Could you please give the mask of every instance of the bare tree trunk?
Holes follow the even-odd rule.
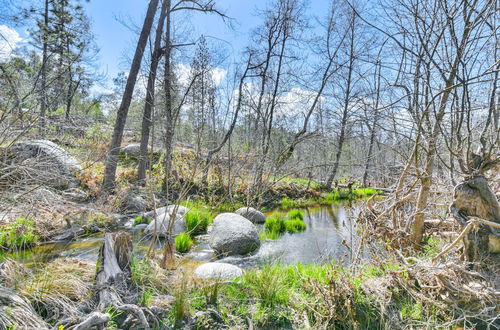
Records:
[[[144,184],[146,177],[146,171],[148,164],[148,146],[151,126],[152,124],[152,114],[155,101],[155,84],[158,66],[161,56],[161,44],[167,7],[168,3],[165,0],[162,5],[160,16],[157,27],[154,45],[147,85],[146,97],[141,132],[140,155],[138,169],[138,177],[140,182]]]
[[[41,101],[39,131],[39,135],[44,138],[45,135],[45,120],[47,108],[47,73],[48,51],[48,35],[49,13],[49,0],[45,0],[44,11],[44,23],[42,54],[41,80]]]
[[[440,132],[440,126],[444,116],[449,97],[452,91],[457,74],[466,46],[469,41],[468,39],[472,26],[470,21],[472,14],[478,8],[470,8],[468,13],[465,9],[465,27],[461,37],[460,43],[456,45],[457,51],[450,72],[445,81],[445,85],[439,103],[438,111],[435,117],[430,136],[427,137],[427,145],[424,172],[421,177],[421,184],[418,195],[416,205],[416,210],[413,225],[413,229],[411,238],[415,245],[420,245],[422,241],[424,233],[424,218],[432,183],[432,179],[435,159],[437,151],[436,149],[438,136]],[[426,104],[426,111],[428,118],[431,104]]]
[[[259,193],[262,185],[263,176],[265,165],[271,142],[272,130],[273,128],[274,114],[277,102],[277,98],[279,90],[281,75],[285,53],[286,44],[289,37],[289,29],[288,25],[289,23],[288,11],[292,9],[286,7],[282,24],[283,34],[280,51],[278,58],[277,70],[274,85],[269,111],[266,115],[267,123],[267,127],[264,127],[261,146],[262,150],[261,156],[257,166],[254,186],[257,193]]]
[[[164,88],[166,107],[165,138],[164,142],[165,144],[165,153],[164,164],[165,174],[163,191],[168,191],[168,182],[170,179],[172,172],[173,141],[175,130],[175,116],[173,107],[172,92],[172,83],[171,60],[172,45],[171,34],[171,9],[170,0],[164,0],[168,3],[166,17],[166,40],[165,51]]]
[[[110,145],[106,162],[106,166],[104,176],[103,188],[110,190],[114,188],[115,184],[115,179],[118,162],[120,148],[129,108],[131,103],[134,89],[141,64],[144,52],[150,33],[159,0],[150,0],[147,12],[136,49],[124,92],[120,106],[117,113],[112,139]]]
[[[377,60],[378,73],[376,80],[377,87],[376,88],[376,98],[374,107],[373,120],[370,129],[370,138],[369,143],[368,154],[366,160],[364,172],[362,182],[362,186],[366,188],[370,163],[372,158],[373,150],[376,134],[376,128],[378,124],[379,111],[378,111],[380,96],[380,86],[381,72],[380,74],[381,66],[380,59],[378,62]]]

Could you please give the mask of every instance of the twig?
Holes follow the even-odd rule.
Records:
[[[467,225],[456,239],[450,244],[446,247],[435,257],[432,260],[433,263],[442,256],[449,252],[452,248],[458,244],[470,231],[474,226],[478,224],[482,224],[497,228],[500,228],[500,224],[499,223],[495,223],[487,220],[481,219],[474,219],[470,221],[469,221]]]

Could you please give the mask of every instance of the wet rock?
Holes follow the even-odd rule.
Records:
[[[219,215],[214,219],[213,228],[210,233],[209,238],[209,244],[218,254],[225,255],[243,255],[252,252],[260,247],[260,239],[256,227],[247,219],[237,214],[231,213],[224,213]]]
[[[85,230],[79,227],[73,227],[66,229],[63,233],[53,236],[52,239],[53,241],[60,242],[71,241],[84,234]]]
[[[32,140],[30,141],[18,142],[14,144],[8,149],[9,155],[9,163],[16,164],[25,167],[26,179],[60,188],[76,187],[80,184],[75,175],[82,169],[79,163],[66,151],[53,142],[46,140]]]
[[[147,228],[148,224],[139,224],[137,225],[132,227],[132,228],[134,231],[138,231],[145,230]]]
[[[210,261],[215,259],[215,251],[211,249],[202,249],[204,250],[193,251],[187,254],[186,257],[192,260],[197,261]]]
[[[146,217],[153,218],[155,213],[156,213],[158,217],[159,215],[167,213],[170,215],[172,215],[176,207],[177,207],[176,215],[184,216],[189,210],[187,207],[180,205],[168,205],[170,206],[166,206],[158,208],[154,211],[149,211],[142,216]]]
[[[263,213],[251,207],[243,207],[239,209],[235,212],[235,213],[244,217],[249,220],[253,223],[261,224],[265,223],[266,217]]]
[[[194,272],[194,275],[199,278],[206,279],[211,279],[228,280],[236,278],[242,276],[243,272],[241,268],[237,266],[231,264],[218,262],[209,262],[211,263],[206,263],[197,267]]]

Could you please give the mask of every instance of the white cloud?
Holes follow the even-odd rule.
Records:
[[[181,63],[176,65],[174,70],[177,77],[181,85],[185,86],[189,84],[190,80],[191,72],[191,66],[187,65]],[[217,67],[216,67],[211,70],[212,78],[216,86],[219,86],[225,78],[227,74],[227,70]]]
[[[23,41],[18,32],[11,28],[5,25],[0,25],[0,61],[5,61],[10,58],[10,57],[17,46],[17,44]]]
[[[217,67],[213,69],[212,70],[212,77],[217,87],[218,86],[219,86],[227,75],[227,70]]]
[[[279,107],[279,111],[278,115],[294,116],[295,115],[304,114],[308,112],[313,103],[313,101],[316,96],[317,92],[306,90],[299,88],[292,88],[289,92],[278,98]]]
[[[176,75],[181,85],[186,85],[189,83],[190,71],[190,66],[185,65],[181,63],[177,65],[176,65],[174,69]]]

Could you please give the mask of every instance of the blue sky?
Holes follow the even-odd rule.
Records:
[[[96,37],[96,43],[100,47],[99,62],[101,69],[111,78],[121,71],[126,71],[128,60],[126,56],[131,56],[135,46],[137,35],[120,21],[130,22],[139,27],[143,20],[148,1],[144,0],[92,0],[87,6],[87,11],[93,22],[93,32]],[[264,8],[267,0],[250,1],[242,0],[218,0],[218,6],[224,10],[228,15],[236,20],[235,29],[232,30],[225,25],[219,17],[208,15],[196,14],[191,17],[191,22],[195,29],[194,34],[212,36],[227,41],[236,54],[246,46],[249,32],[260,23],[260,19],[254,15],[256,6]]]
[[[112,87],[110,81],[120,72],[128,70],[130,60],[135,48],[139,29],[143,21],[149,0],[92,0],[88,3],[85,3],[86,11],[92,22],[92,32],[95,37],[95,42],[100,51],[97,60],[98,70],[106,75],[105,83],[107,88]],[[174,18],[174,26],[186,26],[186,19],[193,30],[192,35],[188,37],[189,41],[195,41],[202,34],[206,36],[224,40],[223,44],[233,61],[238,60],[240,53],[248,44],[251,31],[262,23],[262,18],[257,16],[258,9],[264,9],[270,0],[216,0],[218,8],[234,19],[233,29],[229,28],[219,16],[194,13],[188,17],[177,14]],[[9,55],[19,38],[27,38],[27,31],[23,26],[11,27],[0,24],[0,33],[13,42],[7,45],[4,39],[0,39],[0,57]],[[325,16],[330,0],[310,0],[308,8],[308,14],[319,16]]]

